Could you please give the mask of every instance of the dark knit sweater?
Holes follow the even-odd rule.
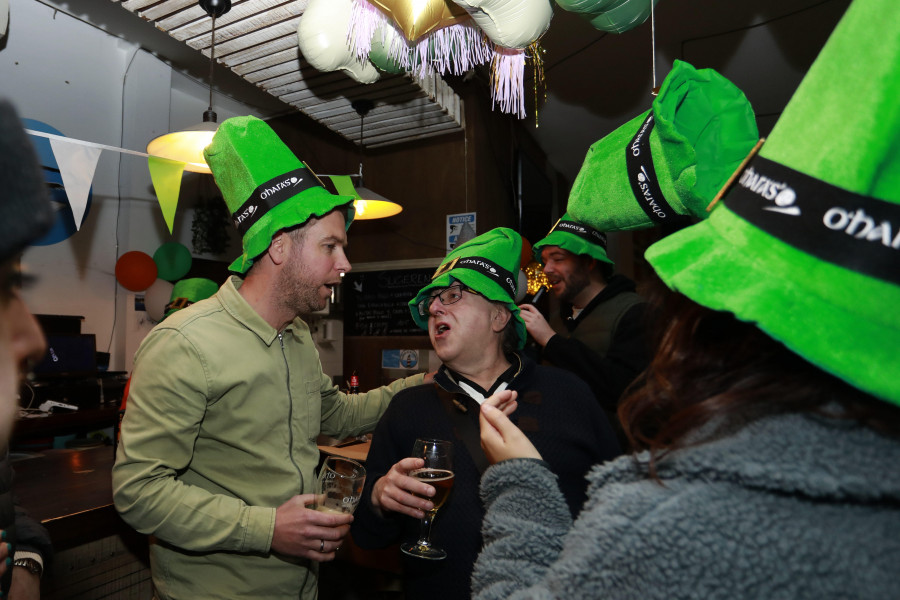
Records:
[[[37,521],[28,515],[24,509],[16,504],[13,489],[14,472],[11,465],[8,448],[1,448],[0,453],[0,527],[6,534],[4,541],[12,546],[9,558],[13,557],[16,551],[34,552],[40,554],[42,558],[45,572],[49,570],[52,556],[52,546],[49,534],[45,528]],[[13,569],[10,565],[0,581],[0,590],[3,598],[7,598]]]
[[[419,520],[393,513],[382,518],[374,514],[369,500],[374,483],[398,461],[410,455],[416,438],[423,436],[454,441],[454,488],[448,501],[439,511],[433,525],[432,542],[449,553],[445,560],[432,561],[402,556],[407,598],[462,599],[469,597],[469,581],[473,565],[482,543],[480,529],[484,509],[478,494],[480,474],[464,443],[455,435],[448,416],[433,384],[408,388],[395,396],[376,428],[366,463],[367,477],[363,501],[356,512],[352,530],[354,541],[363,548],[383,547],[397,542],[417,539]],[[603,462],[619,455],[619,449],[610,425],[585,384],[569,373],[552,367],[539,366],[521,357],[521,366],[508,387],[519,392],[519,408],[511,418],[525,431],[555,473],[572,514],[576,514],[585,499],[586,473],[593,463]],[[461,392],[442,367],[434,381],[448,392]],[[478,428],[478,403],[466,397],[466,416],[472,420],[472,427]]]
[[[572,372],[586,381],[603,407],[613,414],[624,390],[647,366],[650,356],[644,319],[646,303],[635,291],[635,283],[622,275],[613,275],[605,288],[573,319],[573,307],[569,303],[561,306],[559,315],[551,318],[549,323],[557,333],[548,341],[540,355],[544,361]]]

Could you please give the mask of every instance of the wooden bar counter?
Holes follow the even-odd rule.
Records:
[[[50,533],[57,551],[110,535],[116,531],[121,521],[112,504],[111,469],[114,461],[113,448],[105,445],[92,448],[45,450],[29,458],[14,461],[13,466],[15,473],[15,491],[19,504],[25,508],[31,516],[43,523]]]
[[[124,523],[115,510],[112,500],[111,471],[114,460],[114,449],[105,445],[78,449],[48,449],[13,461],[15,475],[14,486],[18,504],[47,528],[53,542],[55,555],[52,566],[42,579],[42,599],[146,598],[152,597],[147,540]]]

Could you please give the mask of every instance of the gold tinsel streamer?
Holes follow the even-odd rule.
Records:
[[[545,286],[549,289],[551,287],[545,274],[542,269],[542,265],[537,260],[533,260],[527,264],[523,270],[525,272],[527,279],[527,294],[532,296],[543,286]]]
[[[546,51],[540,44],[540,41],[536,41],[529,45],[526,51],[526,64],[529,60],[532,62],[534,71],[533,84],[535,108],[534,112],[535,116],[535,128],[539,127],[538,117],[539,89],[543,92],[543,101],[546,102],[546,85],[543,58]]]

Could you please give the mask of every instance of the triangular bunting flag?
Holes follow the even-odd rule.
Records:
[[[151,156],[147,159],[152,182],[166,223],[171,235],[173,231],[173,225],[185,163]]]
[[[338,194],[346,196],[352,196],[358,199],[360,198],[352,183],[351,177],[348,175],[330,175],[331,179]]]
[[[73,215],[76,229],[80,230],[86,208],[88,196],[101,150],[95,147],[89,147],[77,142],[71,142],[58,138],[50,138],[50,143],[56,160],[59,166],[62,179]]]

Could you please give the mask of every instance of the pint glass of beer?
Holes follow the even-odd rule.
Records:
[[[317,480],[315,509],[324,512],[347,513],[353,513],[360,500],[366,475],[365,468],[357,462],[350,459],[338,456],[328,456],[323,463]]]

